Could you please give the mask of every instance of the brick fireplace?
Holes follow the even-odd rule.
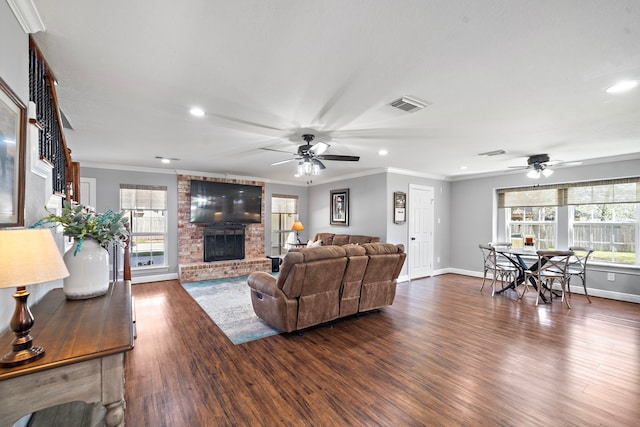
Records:
[[[256,181],[219,179],[192,175],[178,175],[178,259],[180,279],[182,283],[228,277],[234,277],[247,275],[254,271],[271,272],[271,260],[266,257],[264,251],[264,183]],[[244,259],[225,260],[221,261],[205,262],[204,241],[204,231],[208,226],[204,224],[194,224],[190,222],[190,180],[229,182],[259,186],[263,187],[262,224],[244,224]]]

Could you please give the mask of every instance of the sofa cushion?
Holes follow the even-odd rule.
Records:
[[[335,234],[333,238],[333,245],[337,245],[340,246],[345,245],[349,243],[349,238],[350,236],[346,234]]]
[[[326,246],[334,244],[333,243],[334,233],[317,233],[315,239],[316,241],[320,240],[324,243],[321,243]]]
[[[349,238],[349,243],[354,244],[361,244],[374,242],[378,242],[380,238],[371,236],[355,235],[350,235]]]

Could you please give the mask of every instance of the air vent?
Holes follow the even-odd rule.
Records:
[[[428,104],[406,96],[398,99],[390,103],[391,106],[402,110],[408,112],[414,112],[425,108]]]
[[[482,153],[477,154],[480,156],[495,156],[502,155],[507,153],[508,152],[502,149],[498,149],[500,150],[496,150]]]

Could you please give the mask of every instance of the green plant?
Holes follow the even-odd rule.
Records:
[[[74,256],[80,250],[83,240],[88,237],[97,240],[102,247],[107,248],[111,242],[115,242],[122,246],[126,246],[129,234],[126,225],[128,221],[124,211],[117,213],[110,209],[103,213],[96,213],[88,207],[78,204],[72,204],[65,201],[60,215],[51,212],[45,206],[45,210],[50,214],[35,223],[32,228],[52,223],[59,224],[63,227],[63,235],[75,238],[78,242],[74,252]]]

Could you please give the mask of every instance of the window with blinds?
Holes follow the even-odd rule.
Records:
[[[167,237],[167,186],[153,186],[120,184],[120,208],[128,212],[130,223],[130,259],[132,268],[145,268],[163,266],[167,265],[166,249]]]
[[[541,186],[504,189],[498,190],[498,207],[504,209],[506,229],[506,234],[531,233],[536,234],[542,247],[554,247],[556,239],[551,238],[550,234],[566,233],[562,240],[568,242],[567,246],[589,247],[594,249],[592,260],[622,264],[640,265],[638,242],[640,241],[640,177]],[[560,224],[568,224],[561,231],[556,228],[556,215],[562,215]]]

